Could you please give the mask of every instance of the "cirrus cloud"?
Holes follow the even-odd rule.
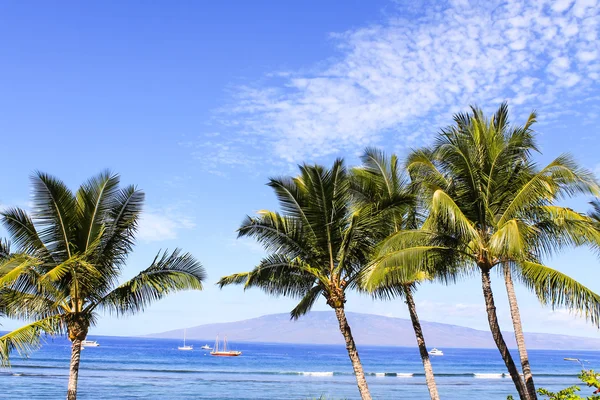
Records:
[[[241,87],[233,104],[219,114],[230,134],[224,136],[213,162],[220,164],[238,165],[248,159],[257,164],[257,157],[291,161],[325,156],[380,143],[391,138],[402,147],[420,144],[441,125],[447,124],[451,115],[474,103],[495,108],[503,99],[522,109],[536,108],[543,111],[545,121],[577,109],[597,92],[600,73],[599,9],[596,0],[555,1],[541,0],[528,2],[510,0],[499,2],[452,1],[443,5],[423,3],[420,11],[410,8],[399,8],[396,15],[382,23],[331,35],[337,51],[336,59],[308,71],[269,72],[270,82]]]
[[[149,242],[168,240],[176,239],[180,230],[185,230],[195,228],[195,223],[189,219],[177,216],[167,210],[162,212],[155,211],[145,212],[141,215],[137,234],[138,238],[144,241]]]

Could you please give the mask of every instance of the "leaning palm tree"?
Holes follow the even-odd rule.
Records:
[[[419,224],[417,202],[395,154],[388,158],[383,152],[373,148],[367,148],[362,157],[362,166],[353,169],[353,186],[355,193],[355,200],[360,204],[367,204],[379,209],[386,210],[380,225],[379,237],[383,239],[395,233],[405,229],[415,229]],[[394,282],[390,285],[383,281],[367,288],[377,297],[397,297],[404,298],[408,308],[424,369],[427,386],[432,400],[439,400],[439,396],[432,367],[421,326],[416,309],[413,293],[419,283],[430,278],[426,270],[412,272],[407,279],[400,282]]]
[[[512,285],[513,275],[534,291],[542,303],[584,312],[596,324],[600,317],[600,297],[571,278],[543,264],[543,258],[565,246],[596,242],[598,238],[587,217],[570,209],[556,205],[556,200],[581,193],[597,195],[598,188],[592,174],[578,167],[569,156],[562,155],[540,170],[532,160],[531,153],[537,150],[532,125],[535,121],[535,114],[531,114],[524,127],[511,127],[508,123],[508,109],[504,103],[491,119],[487,120],[480,109],[472,108],[472,114],[455,115],[455,125],[443,130],[432,148],[415,151],[409,156],[408,167],[412,179],[419,187],[421,197],[427,204],[428,216],[420,230],[403,230],[389,238],[381,248],[378,260],[370,271],[372,281],[389,279],[400,272],[396,265],[413,268],[432,263],[445,270],[460,274],[476,271],[481,277],[483,293],[491,332],[521,399],[536,399],[535,389],[523,337],[516,299]],[[499,327],[489,273],[495,268],[503,268],[525,382],[521,378]]]
[[[294,178],[272,178],[268,184],[275,192],[283,212],[260,211],[258,217],[246,217],[238,231],[240,237],[252,237],[262,244],[269,253],[252,271],[223,277],[218,283],[221,287],[232,284],[243,284],[244,288],[257,287],[274,296],[290,296],[299,299],[299,303],[291,312],[291,318],[296,319],[307,313],[321,296],[335,312],[356,377],[358,388],[362,399],[371,399],[366,379],[352,333],[345,314],[346,290],[358,287],[361,270],[367,262],[374,245],[379,220],[372,207],[353,208],[351,201],[350,180],[342,160],[336,160],[330,170],[320,166],[300,166],[300,175]]]
[[[118,315],[134,314],[143,310],[151,303],[175,291],[190,289],[200,290],[205,276],[204,269],[192,255],[178,251],[159,253],[149,267],[125,283],[118,284],[118,278],[132,249],[145,194],[133,186],[119,189],[119,176],[105,172],[89,180],[73,194],[63,182],[39,171],[33,177],[33,210],[31,215],[19,208],[7,209],[1,213],[2,223],[11,236],[17,251],[0,263],[0,303],[7,316],[29,320],[28,324],[0,337],[0,354],[3,364],[7,365],[12,351],[27,354],[39,346],[42,333],[54,335],[66,334],[72,343],[70,370],[67,399],[76,400],[81,347],[90,327],[94,325],[100,312],[109,312]]]

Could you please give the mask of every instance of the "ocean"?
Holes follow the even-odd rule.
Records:
[[[213,357],[199,348],[205,344],[213,345],[212,341],[187,341],[194,346],[194,351],[177,351],[182,341],[166,339],[107,337],[90,337],[89,340],[98,340],[100,347],[83,349],[79,383],[79,399],[110,400],[115,399],[248,399],[310,399],[325,396],[328,400],[359,399],[350,362],[343,346],[302,344],[231,343],[230,348],[244,352],[241,357]],[[502,375],[506,369],[496,349],[462,349],[444,348],[444,356],[431,358],[441,398],[447,400],[480,399],[503,400],[510,394],[515,394],[511,379]],[[69,341],[61,338],[49,341],[28,359],[14,356],[11,369],[0,372],[0,399],[64,399],[66,392],[70,351]],[[359,351],[374,399],[428,399],[428,394],[417,348],[360,346]],[[565,357],[584,359],[591,369],[600,366],[600,352],[530,350],[530,358],[536,386],[557,389],[578,383],[577,375],[581,368],[577,363],[564,361]],[[583,393],[590,395],[591,390],[583,386]],[[519,360],[515,349],[513,356]]]

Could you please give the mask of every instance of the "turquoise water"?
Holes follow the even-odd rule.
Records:
[[[233,349],[244,351],[241,357],[213,357],[199,349],[202,345],[213,341],[188,341],[196,348],[191,352],[177,351],[180,340],[104,337],[88,337],[99,341],[100,347],[83,350],[79,385],[80,399],[302,399],[324,395],[329,399],[359,399],[348,357],[343,346],[233,343]],[[515,394],[510,378],[500,376],[506,370],[496,350],[444,349],[445,356],[432,358],[441,399],[480,399],[505,400],[508,394]],[[70,346],[66,340],[56,338],[26,360],[14,357],[12,369],[0,373],[0,399],[63,399],[66,392]],[[377,399],[427,399],[428,395],[417,348],[363,347],[359,349],[373,397]],[[537,386],[557,389],[578,383],[576,376],[581,368],[577,363],[563,361],[564,356],[588,360],[591,368],[600,366],[600,352],[531,350],[530,357]],[[494,374],[478,378],[475,374]],[[588,394],[589,389],[585,388],[583,393]]]

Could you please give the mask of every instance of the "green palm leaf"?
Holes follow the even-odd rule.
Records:
[[[205,278],[205,270],[197,260],[189,253],[183,253],[177,249],[170,254],[166,251],[156,256],[151,266],[146,269],[133,278],[113,290],[96,304],[92,304],[87,308],[88,312],[97,307],[105,309],[118,315],[133,314],[142,311],[151,303],[161,299],[172,292],[184,290],[202,290],[202,282]]]
[[[315,286],[308,290],[304,296],[296,306],[290,313],[291,319],[296,320],[310,311],[316,301],[322,293],[323,289],[319,286]]]
[[[33,255],[38,254],[42,258],[50,257],[50,253],[40,238],[32,221],[25,211],[19,208],[9,208],[0,213],[3,225],[13,239],[13,244],[23,252]]]
[[[51,252],[62,258],[67,258],[71,256],[71,244],[73,240],[72,234],[75,229],[77,220],[75,199],[72,193],[64,183],[49,175],[38,171],[32,178],[34,190],[33,202],[34,206],[34,210],[33,215],[37,222],[38,226],[37,231],[42,241]]]
[[[553,310],[558,307],[563,307],[575,313],[581,313],[594,324],[600,327],[600,296],[574,279],[556,270],[539,263],[526,261],[520,263],[519,268],[516,268],[514,272],[521,281],[536,294],[542,304],[551,306]]]
[[[64,334],[66,328],[63,317],[59,315],[55,315],[33,322],[0,337],[0,358],[3,367],[9,366],[9,356],[13,351],[17,351],[21,356],[26,356],[40,347],[40,340],[43,333],[51,335],[55,335]]]

